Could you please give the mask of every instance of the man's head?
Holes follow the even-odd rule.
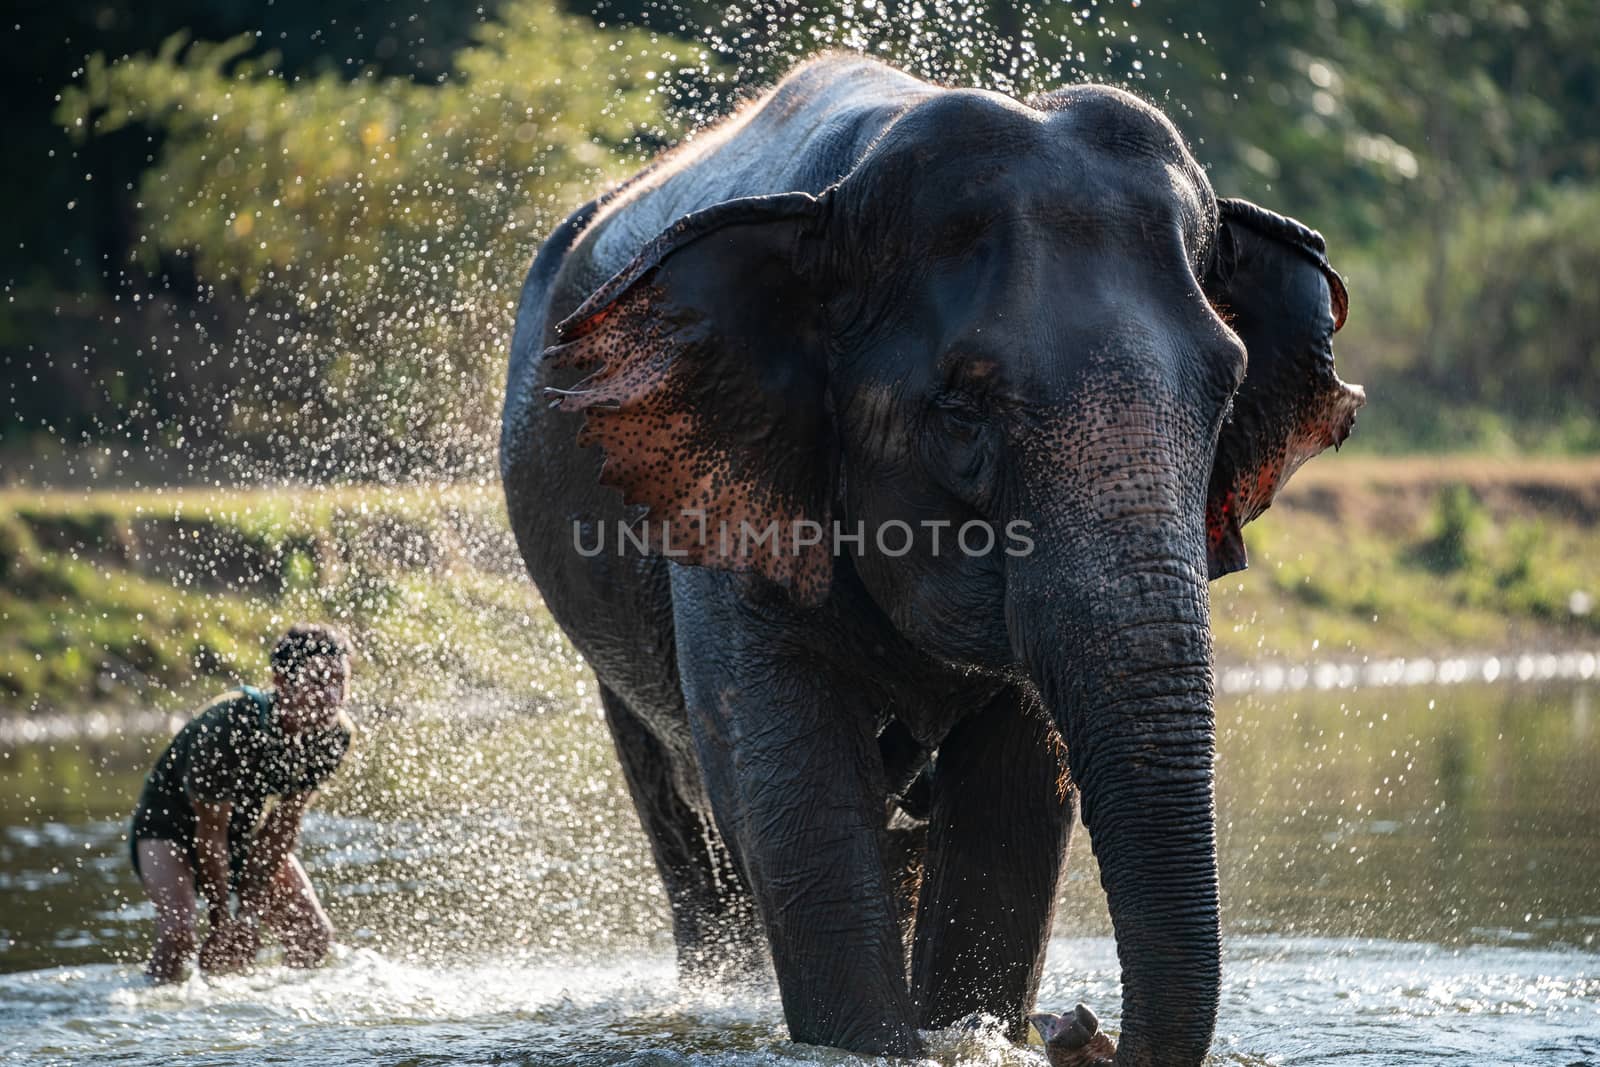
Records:
[[[275,686],[279,696],[280,720],[287,731],[318,727],[330,721],[346,698],[350,673],[350,640],[341,630],[324,624],[297,623],[288,630],[274,648],[271,658]]]

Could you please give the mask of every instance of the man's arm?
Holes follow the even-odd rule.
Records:
[[[208,904],[209,932],[200,950],[199,960],[202,971],[211,974],[229,973],[246,967],[254,956],[257,940],[254,925],[234,918],[229,909],[230,869],[228,831],[232,802],[209,803],[190,796],[197,815],[196,848],[199,887]]]
[[[227,922],[229,917],[230,864],[228,839],[232,802],[208,803],[190,797],[197,816],[195,847],[199,869],[197,873],[200,890],[208,905],[208,918],[213,930]]]
[[[284,795],[273,809],[253,841],[240,885],[240,913],[242,917],[258,918],[269,908],[275,879],[285,859],[296,846],[303,816],[315,796],[315,789]]]

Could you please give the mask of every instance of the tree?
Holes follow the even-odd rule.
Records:
[[[436,86],[371,73],[348,81],[333,72],[285,77],[274,55],[249,58],[250,35],[214,45],[173,36],[159,52],[110,64],[95,56],[82,83],[65,92],[57,117],[82,135],[104,135],[132,122],[156,127],[164,136],[162,152],[139,184],[143,247],[148,261],[161,249],[188,250],[206,283],[235,287],[251,300],[253,328],[213,340],[220,357],[249,360],[252,386],[235,404],[226,429],[242,436],[265,436],[303,468],[355,475],[462,473],[484,468],[516,297],[529,257],[543,233],[604,176],[628,169],[675,134],[664,112],[663,82],[703,66],[696,50],[641,31],[597,33],[593,25],[534,0],[514,0],[454,57],[453,74]]]

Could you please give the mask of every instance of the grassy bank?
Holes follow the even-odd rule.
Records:
[[[1252,566],[1213,585],[1213,617],[1219,661],[1277,657],[1303,662],[1319,659],[1586,646],[1600,639],[1600,461],[1592,459],[1494,460],[1473,457],[1394,459],[1331,456],[1300,471],[1274,506],[1245,532]]]
[[[521,573],[496,489],[452,487],[443,489],[307,488],[290,491],[0,492],[0,707],[71,709],[106,703],[183,702],[235,680],[265,681],[269,645],[289,622],[299,618],[330,619],[352,630],[359,647],[358,692],[369,704],[396,705],[418,698],[441,700],[500,687],[559,698],[577,681],[576,662]]]
[[[360,489],[0,493],[0,707],[10,711],[183,701],[237,679],[263,679],[268,643],[287,622],[300,617],[335,619],[354,631],[363,651],[358,675],[364,699],[379,704],[459,698],[489,690],[525,695],[530,704],[573,697],[584,677],[521,572],[496,488]],[[1246,532],[1252,567],[1212,586],[1218,661],[1338,658],[1593,644],[1600,634],[1600,461],[1384,460],[1341,456],[1303,470],[1273,509]]]

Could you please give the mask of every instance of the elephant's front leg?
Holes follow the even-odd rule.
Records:
[[[1065,860],[1073,817],[1073,804],[1054,733],[1038,715],[1028,713],[1019,695],[1009,690],[959,724],[940,746],[933,778],[933,799],[913,953],[912,987],[920,1028],[937,1029],[978,1011],[1002,1019],[1012,1040],[1023,1040],[1043,965],[1059,877]]]
[[[701,769],[718,826],[741,861],[767,933],[790,1034],[795,1041],[834,1046],[864,1054],[913,1055],[921,1050],[905,981],[903,947],[882,850],[883,808],[881,773],[871,717],[832,690],[815,667],[741,660],[729,669],[701,667],[686,674],[686,692]]]

